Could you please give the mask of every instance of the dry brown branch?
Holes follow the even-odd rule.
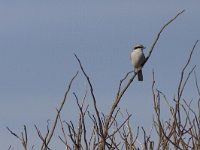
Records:
[[[44,139],[40,131],[35,124],[35,128],[37,132],[38,136],[41,140],[42,141],[42,145],[41,150],[43,149],[46,150],[51,150],[48,146],[46,142],[46,135]]]
[[[116,95],[117,97],[115,98],[118,98],[121,90],[121,87],[123,83],[131,73],[135,72],[133,71],[129,71],[125,76],[125,77],[120,80],[119,87]]]
[[[68,93],[69,93],[71,86],[75,78],[77,77],[78,73],[78,71],[73,77],[70,82],[68,86],[68,88],[64,96],[64,98],[58,110],[58,112],[55,119],[53,126],[50,133],[48,135],[47,140],[46,144],[47,142],[47,146],[49,144],[54,133],[57,123],[60,113],[66,101]]]
[[[88,109],[89,105],[87,105],[85,111],[83,111],[83,108],[87,93],[87,90],[83,98],[81,106],[79,103],[77,95],[74,93],[73,93],[76,99],[77,104],[79,108],[80,113],[80,117],[78,118],[80,118],[79,125],[78,130],[79,128],[78,136],[76,136],[81,138],[82,132],[83,129],[83,134],[85,146],[85,149],[89,150],[87,149],[89,149],[88,144],[88,142],[86,136],[86,132],[85,119],[85,115]],[[80,141],[78,142],[81,142],[81,139],[76,139]]]
[[[187,75],[185,72],[185,71],[188,67],[188,66],[190,63],[192,56],[193,53],[198,42],[198,40],[197,40],[194,45],[191,51],[188,59],[185,65],[182,70],[180,80],[178,87],[177,94],[177,99],[175,99],[176,105],[175,109],[175,113],[174,116],[178,115],[177,119],[176,117],[177,125],[180,126],[181,124],[181,118],[180,103],[182,94],[185,88],[185,84],[186,85],[191,74],[194,71],[195,65],[192,69]],[[178,134],[181,134],[181,131],[179,127],[177,127],[178,131]],[[184,81],[184,77],[186,76],[186,78]]]
[[[92,98],[93,105],[92,106],[92,110],[94,107],[94,114],[90,113],[90,107],[86,103],[87,94],[88,90],[86,90],[84,96],[80,98],[75,92],[73,92],[79,112],[76,122],[62,120],[61,113],[62,110],[66,101],[73,82],[78,74],[78,71],[71,79],[64,97],[59,106],[56,110],[57,112],[55,119],[52,124],[52,127],[49,126],[49,121],[47,121],[47,130],[43,136],[41,132],[35,124],[35,126],[38,136],[42,142],[41,150],[50,150],[50,143],[57,127],[59,121],[62,136],[57,136],[65,146],[67,150],[75,149],[80,150],[86,149],[87,150],[103,150],[107,149],[114,150],[124,149],[129,150],[140,150],[138,149],[146,150],[161,149],[166,150],[170,149],[181,150],[191,149],[198,150],[200,149],[200,92],[197,80],[197,76],[195,70],[195,66],[186,72],[190,65],[192,58],[192,56],[198,42],[196,41],[191,51],[188,59],[182,70],[179,83],[177,89],[177,97],[171,100],[160,90],[156,88],[156,83],[154,73],[153,74],[152,88],[154,117],[153,118],[153,126],[149,133],[143,128],[137,128],[137,132],[134,134],[130,121],[131,114],[126,111],[126,115],[123,114],[118,106],[119,103],[136,76],[138,72],[131,71],[125,74],[125,76],[120,80],[115,99],[108,115],[103,112],[100,112],[97,106],[97,102],[91,80],[85,71],[81,62],[75,53],[74,55],[89,86],[89,92]],[[192,100],[188,102],[188,100],[182,98],[184,94],[185,90],[184,90],[193,72],[195,76],[195,84],[198,96],[197,112],[192,106]],[[150,57],[163,31],[179,16],[185,11],[183,10],[170,20],[161,28],[156,37],[142,66],[144,66]],[[25,125],[23,131],[20,136],[13,132],[7,127],[8,131],[20,141],[24,149],[28,150],[28,139],[26,126]],[[163,112],[166,107],[170,116],[169,117],[163,116]],[[139,130],[143,130],[143,134],[139,135]],[[155,131],[155,135],[151,133]],[[9,150],[12,148],[10,145]]]
[[[129,74],[128,72],[126,75],[120,82],[119,88],[120,92],[118,90],[117,95],[117,97],[114,102],[112,106],[111,110],[105,124],[104,131],[104,137],[106,137],[108,133],[108,127],[111,121],[111,119],[116,108],[122,97],[130,85],[133,81],[135,77],[138,74],[136,73],[130,78],[128,83],[126,84],[122,90],[120,90],[121,88],[122,83],[126,78]],[[173,18],[164,25],[159,32],[153,44],[152,45],[150,51],[149,49],[149,53],[144,62],[143,65],[144,66],[146,62],[147,62],[151,55],[157,42],[158,41],[161,34],[166,27],[175,20],[178,16],[182,14],[185,10],[184,10],[179,13]]]
[[[85,117],[87,110],[88,112],[89,105],[86,106],[85,111],[83,107],[84,107],[84,103],[86,98],[87,92],[87,90],[82,100],[82,102],[80,105],[78,97],[73,91],[73,94],[76,100],[78,108],[79,108],[79,112],[80,111],[78,124],[77,131],[76,130],[73,123],[70,120],[70,123],[65,122],[67,125],[68,131],[69,133],[69,137],[72,142],[74,146],[72,146],[76,149],[89,149],[87,140],[86,136],[86,132]],[[67,150],[68,148],[72,149],[67,145],[69,144],[65,144],[66,139],[65,138],[65,142],[62,138],[60,138],[61,140],[66,146]],[[83,148],[84,146],[83,147],[83,142],[82,142],[84,139],[85,146],[85,148]],[[64,128],[63,131],[62,131],[65,136]],[[83,139],[82,141],[82,137],[83,135]],[[63,124],[62,127],[63,129]]]
[[[119,132],[119,131],[130,118],[132,115],[131,114],[129,115],[128,116],[122,124],[118,127],[116,131],[114,131],[110,136],[109,134],[107,138],[109,138],[113,136],[117,133]]]
[[[143,62],[143,66],[148,60],[151,55],[151,54],[153,51],[153,50],[159,39],[161,34],[166,27],[170,24],[176,19],[177,19],[177,17],[181,15],[181,14],[185,12],[185,10],[183,10],[180,12],[173,18],[164,25],[161,29],[157,35],[157,36],[153,44],[152,45],[148,55],[146,58],[144,64]]]
[[[7,128],[8,131],[14,136],[21,141],[22,147],[23,145],[24,150],[28,150],[28,138],[26,126],[24,124],[24,132],[21,132],[21,137],[19,136],[15,133],[8,127]],[[11,147],[10,145],[9,150]]]
[[[65,144],[66,148],[66,150],[72,149],[71,148],[68,143],[67,137],[65,132],[62,120],[60,115],[59,113],[59,118],[60,126],[64,139],[62,139],[59,135],[59,139]],[[58,109],[57,112],[58,114]]]
[[[178,87],[178,96],[177,94],[178,98],[176,99],[180,100],[183,90],[187,81],[187,80],[186,78],[185,83],[183,80],[185,73],[185,71],[189,64],[191,60],[192,56],[193,53],[198,42],[198,40],[197,40],[194,45],[191,51],[188,59],[185,65],[182,70],[180,80]],[[184,84],[182,83],[184,82]]]
[[[92,147],[91,142],[92,144],[92,141],[95,137],[94,138],[95,134],[95,125],[93,125],[91,136],[90,135],[88,146],[91,147]],[[94,139],[94,141],[95,141],[95,140]]]
[[[65,91],[64,99],[62,101],[60,106],[57,110],[57,114],[55,118],[55,120],[51,129],[51,130],[50,132],[48,120],[47,123],[48,123],[47,128],[47,132],[45,136],[43,137],[41,133],[37,127],[35,124],[35,126],[36,130],[38,134],[38,135],[43,142],[42,146],[41,147],[42,150],[46,150],[47,149],[50,142],[54,133],[57,123],[59,119],[60,113],[63,108],[64,105],[67,99],[67,96],[71,88],[71,86],[75,78],[77,77],[78,73],[78,71],[72,78],[68,86],[68,88],[66,92]]]
[[[160,109],[160,92],[157,90],[156,89],[157,93],[155,91],[155,82],[154,73],[153,71],[153,76],[152,89],[154,105],[154,110],[156,115],[156,119],[154,119],[154,126],[157,132],[159,138],[158,147],[158,148],[162,146],[163,141],[165,141],[165,139],[171,143],[171,144],[175,146],[175,148],[180,149],[180,148],[176,143],[171,140],[171,133],[175,133],[174,132],[173,124],[170,132],[167,136],[167,132],[166,134],[165,129],[161,122]],[[146,148],[145,149],[147,148],[147,143],[148,143],[145,139],[145,134],[146,134],[143,129],[144,135],[144,140],[146,141],[144,145],[145,145]],[[165,145],[164,147],[166,147]]]
[[[112,121],[109,126],[110,129],[115,121],[116,123],[116,120],[117,116],[120,111],[120,108],[118,108],[115,114],[112,119]]]
[[[194,72],[195,66],[186,74],[185,71],[188,67],[191,60],[191,58],[198,41],[196,41],[191,51],[188,59],[186,64],[182,70],[177,92],[178,98],[174,99],[175,105],[173,106],[169,104],[169,102],[166,97],[161,91],[157,90],[155,90],[155,86],[154,71],[153,74],[152,91],[153,95],[154,105],[154,110],[156,115],[156,119],[154,119],[154,125],[159,138],[158,147],[156,148],[160,148],[162,146],[163,149],[169,149],[169,147],[173,147],[176,149],[198,149],[199,146],[197,146],[196,142],[198,138],[200,132],[199,128],[197,128],[199,122],[197,118],[196,112],[192,109],[191,104],[191,100],[188,104],[183,98],[183,105],[181,102],[181,97],[184,91],[184,89],[188,81],[191,76],[192,72]],[[165,121],[166,124],[161,123],[161,118],[160,111],[161,113],[160,104],[161,98],[160,94],[162,97],[166,102],[168,109],[171,113],[171,119],[168,120],[170,121]],[[196,85],[196,87],[198,87],[198,83],[195,79]],[[190,114],[191,111],[194,116],[193,118]],[[147,140],[146,145],[147,147],[148,142]]]
[[[90,92],[92,97],[93,103],[93,104],[95,111],[98,121],[99,129],[102,137],[103,139],[103,131],[102,122],[101,121],[99,112],[97,107],[96,100],[95,95],[94,97],[93,87],[90,80],[88,75],[86,74],[85,70],[84,70],[80,60],[77,56],[78,55],[74,54],[75,58],[76,58],[83,73],[86,78],[90,88]]]
[[[196,88],[200,99],[200,90],[198,84],[196,72],[194,71],[195,78],[195,82]]]

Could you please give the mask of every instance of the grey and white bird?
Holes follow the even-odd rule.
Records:
[[[141,44],[139,44],[134,47],[132,52],[131,53],[131,61],[133,66],[136,70],[138,73],[138,81],[143,81],[142,66],[145,60],[145,56],[143,52],[143,49],[147,48]]]

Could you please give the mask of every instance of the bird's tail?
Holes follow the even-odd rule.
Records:
[[[143,78],[142,69],[138,69],[138,81],[143,81]]]

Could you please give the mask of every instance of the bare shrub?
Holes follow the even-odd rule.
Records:
[[[200,92],[195,71],[195,66],[187,72],[188,68],[192,59],[192,55],[198,42],[197,40],[192,48],[188,59],[182,70],[179,83],[176,94],[173,100],[173,104],[171,104],[166,95],[155,86],[156,80],[153,72],[152,90],[154,109],[154,116],[153,121],[156,137],[152,138],[150,133],[148,136],[144,128],[138,128],[136,133],[133,132],[133,127],[130,122],[131,115],[127,111],[124,115],[118,106],[124,95],[129,87],[133,82],[138,72],[131,71],[125,74],[125,76],[120,80],[115,100],[114,100],[109,114],[104,114],[98,109],[97,102],[92,84],[80,60],[76,54],[74,55],[89,86],[89,89],[86,89],[85,95],[81,98],[75,93],[73,94],[79,109],[79,116],[76,123],[70,121],[68,122],[62,119],[61,112],[66,101],[73,82],[77,76],[78,72],[74,75],[70,82],[67,90],[61,103],[59,108],[57,108],[57,113],[54,122],[51,127],[47,124],[47,130],[46,134],[42,135],[40,130],[35,124],[35,128],[39,138],[42,141],[41,150],[49,150],[51,149],[49,145],[55,132],[56,128],[60,129],[62,134],[58,137],[65,146],[67,150],[76,149],[102,149],[100,150],[109,149],[125,149],[129,150],[144,149],[193,149],[197,150],[200,149]],[[192,109],[191,102],[189,102],[182,97],[186,85],[194,72],[195,83],[198,94],[198,112]],[[151,47],[143,65],[144,66],[148,61],[158,41],[161,34],[164,30],[170,24],[185,11],[183,10],[165,24],[158,33]],[[26,130],[26,126],[24,126],[24,130],[20,136],[7,127],[8,131],[13,135],[21,142],[24,149],[28,150],[28,135]],[[160,102],[162,98],[166,103],[166,108],[170,113],[171,117],[167,119],[161,117],[161,111]],[[92,106],[87,105],[85,101],[89,94],[92,98]],[[86,121],[88,121],[87,116],[92,125],[92,129],[87,127]],[[142,142],[138,140],[139,135],[144,137]],[[94,109],[94,113],[91,112],[91,108]],[[120,116],[123,120],[119,120]],[[74,125],[78,123],[78,127]],[[34,149],[33,145],[30,149]],[[10,147],[7,149],[11,149],[11,145]]]

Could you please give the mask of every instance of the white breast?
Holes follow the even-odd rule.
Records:
[[[140,48],[133,50],[133,52],[131,54],[132,65],[136,68],[140,67],[143,62],[144,62],[145,58],[144,54]]]

